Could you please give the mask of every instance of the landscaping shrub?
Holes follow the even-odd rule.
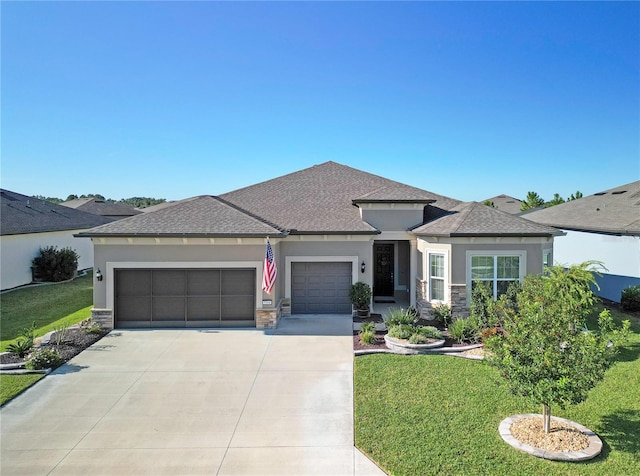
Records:
[[[89,318],[84,320],[80,323],[80,328],[85,332],[91,334],[100,334],[103,330],[99,323],[95,322],[93,319]]]
[[[453,321],[453,322],[449,328],[449,332],[452,338],[456,339],[460,343],[466,342],[477,343],[481,338],[481,331],[482,327],[479,320],[473,316],[466,318],[459,318]]]
[[[432,326],[421,326],[416,329],[418,334],[419,334],[429,339],[441,339],[442,337],[442,333],[436,328]]]
[[[623,310],[628,311],[640,311],[640,285],[635,285],[624,288],[621,293],[621,306]]]
[[[416,323],[417,319],[417,315],[410,314],[402,309],[395,309],[388,315],[384,318],[386,326],[389,329],[394,326],[399,325],[407,325],[412,326]]]
[[[446,304],[442,304],[438,305],[434,305],[432,308],[433,315],[435,320],[438,325],[442,327],[448,327],[451,321],[452,314],[451,307]]]
[[[375,332],[370,330],[361,330],[359,335],[360,339],[360,343],[365,345],[369,344],[373,344],[375,341]]]
[[[480,321],[480,322],[483,327],[488,325],[491,318],[491,308],[494,301],[493,296],[493,292],[488,282],[476,281],[473,284],[471,293],[470,314]]]
[[[57,282],[67,280],[73,278],[77,269],[79,256],[74,250],[68,247],[59,250],[54,246],[40,248],[40,254],[33,259],[34,275],[39,280],[53,282]]]
[[[417,333],[410,336],[409,341],[410,344],[423,344],[427,342],[428,338],[426,336]]]
[[[415,334],[415,329],[412,325],[408,324],[395,324],[388,328],[388,333],[389,337],[400,339],[409,339],[411,335]]]
[[[375,339],[375,323],[371,322],[366,322],[362,324],[361,329],[359,333],[360,342],[363,344],[370,344],[374,343]]]
[[[54,369],[62,364],[62,359],[57,351],[48,349],[36,349],[30,356],[25,365],[26,368],[30,370],[37,370],[50,368]]]

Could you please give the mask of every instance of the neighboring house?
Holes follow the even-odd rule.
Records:
[[[314,313],[352,314],[348,293],[351,284],[360,280],[372,285],[375,302],[394,301],[427,309],[433,303],[450,303],[457,314],[466,314],[473,279],[489,281],[496,295],[505,290],[508,283],[543,270],[543,259],[550,258],[557,230],[474,202],[462,202],[332,162],[328,162],[218,196],[200,196],[182,200],[155,211],[114,222],[78,234],[93,239],[95,265],[106,278],[94,285],[95,314],[108,325],[119,327],[222,326],[273,326],[280,312],[297,314]],[[271,241],[278,272],[272,296],[262,292],[261,286],[267,236]]]
[[[49,202],[2,189],[0,189],[0,289],[4,290],[30,283],[32,279],[31,262],[39,253],[40,248],[55,246],[59,248],[71,247],[79,254],[79,269],[89,268],[93,266],[93,246],[85,240],[77,239],[73,235],[87,229],[110,222],[110,220],[94,215],[65,207]]]
[[[640,180],[618,187],[523,215],[527,219],[563,230],[567,234],[555,243],[555,261],[566,266],[594,260],[602,262],[606,270],[601,276],[596,277],[600,289],[596,291],[599,296],[619,303],[622,289],[628,286],[640,284]]]
[[[522,201],[516,198],[511,197],[507,195],[502,194],[482,201],[482,203],[488,202],[492,203],[495,208],[508,213],[513,214],[517,214],[521,212]]]
[[[112,220],[117,220],[140,214],[142,212],[124,203],[115,203],[93,198],[81,198],[62,202],[61,205],[96,215],[98,215],[109,218]]]

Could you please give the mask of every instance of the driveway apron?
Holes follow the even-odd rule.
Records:
[[[353,358],[351,320],[348,316],[293,317],[282,320],[276,330],[237,329],[177,330],[115,330],[0,409],[0,474],[105,475],[123,474],[150,475],[378,475],[385,474],[353,447]]]

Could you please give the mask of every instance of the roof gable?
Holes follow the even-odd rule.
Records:
[[[482,203],[489,202],[493,204],[495,208],[508,213],[512,214],[516,214],[521,211],[522,201],[519,199],[503,194],[484,200]]]
[[[469,236],[555,236],[563,234],[554,228],[536,223],[527,220],[476,202],[463,203],[449,211],[446,215],[431,221],[412,230],[414,234],[419,235],[456,237]]]
[[[158,210],[112,222],[80,234],[79,236],[206,236],[261,236],[270,235],[274,236],[282,234],[280,230],[228,204],[216,197],[210,196],[200,196],[172,203]]]
[[[0,188],[0,204],[1,208],[0,219],[0,234],[5,235],[40,233],[58,231],[87,229],[110,222],[111,219],[77,210]]]
[[[557,205],[525,214],[526,218],[530,220],[559,228],[604,233],[631,235],[640,235],[640,180],[630,183]]]

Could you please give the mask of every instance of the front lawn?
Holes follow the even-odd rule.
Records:
[[[42,378],[45,374],[24,374],[20,375],[0,375],[0,405],[2,405]]]
[[[90,311],[93,300],[93,274],[89,273],[70,282],[32,287],[23,288],[0,295],[0,351],[4,351],[8,345],[16,339],[24,328],[29,328],[35,323],[35,336],[41,336],[53,330],[64,323],[72,325],[90,317]]]
[[[640,325],[638,319],[632,319],[632,337],[600,384],[590,392],[588,400],[567,409],[552,408],[552,415],[570,419],[593,430],[604,440],[603,453],[592,461],[581,463],[561,463],[540,459],[514,449],[503,441],[497,431],[500,421],[510,415],[521,413],[540,413],[540,408],[524,398],[510,395],[495,369],[482,362],[437,355],[403,356],[395,355],[369,355],[356,357],[354,389],[356,445],[391,475],[469,474],[570,475],[585,475],[640,474]],[[612,310],[615,321],[629,317]]]

